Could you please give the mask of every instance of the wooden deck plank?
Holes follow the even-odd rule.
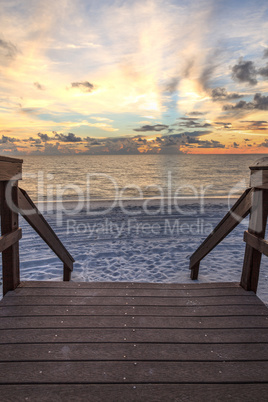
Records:
[[[232,296],[213,296],[209,297],[205,296],[195,297],[148,297],[150,296],[144,297],[134,296],[122,296],[116,297],[106,296],[82,296],[84,304],[99,306],[122,306],[126,305],[139,306],[203,306],[228,305],[262,305],[261,301],[252,295]],[[67,302],[66,304],[72,305],[76,304],[76,298],[82,298],[79,296],[68,296]],[[43,297],[43,300],[47,300],[49,297],[40,296],[36,296],[32,301],[32,305],[39,305],[39,298]],[[33,298],[35,296],[17,296],[21,298],[19,304],[23,305],[24,300],[30,300],[29,297]],[[54,303],[57,305],[58,299],[65,296],[53,296]],[[0,305],[0,307],[7,305],[10,301],[6,297],[4,303]],[[17,297],[9,297],[13,299]],[[81,303],[81,300],[77,301]]]
[[[20,305],[16,304],[12,305],[8,305],[0,307],[0,317],[17,317],[40,316],[86,316],[91,320],[95,319],[96,314],[94,314],[91,306],[84,305],[60,304],[54,305],[51,309],[51,305],[38,305],[38,303],[33,303],[29,305]],[[189,316],[198,316],[197,312],[201,312],[200,316],[219,317],[228,316],[253,316],[260,316],[267,315],[267,307],[260,305],[249,305],[243,306],[239,305],[215,306],[198,306],[198,311],[196,311],[196,306],[191,306],[171,308],[174,313],[173,317],[185,317],[185,314],[189,314]],[[122,316],[126,312],[132,312],[131,307],[125,304],[121,309],[117,308],[118,316]],[[149,309],[154,313],[150,316],[157,317],[161,317],[161,310],[164,314],[167,310],[170,314],[170,309],[162,308],[159,306],[158,314],[153,314],[158,311]],[[135,316],[139,317],[147,314],[141,314],[142,311],[147,312],[148,306],[145,306],[143,311],[139,305],[137,310],[135,305]],[[120,320],[120,318],[116,318],[115,311],[110,309],[112,311],[113,311],[111,320]],[[98,321],[102,315],[105,317],[110,314],[108,314],[98,314]],[[171,315],[162,314],[164,315],[168,321]],[[149,315],[147,318],[150,322],[151,318]],[[223,310],[225,314],[221,314]]]
[[[66,401],[77,402],[78,400],[82,402],[101,402],[105,401],[130,402],[145,401],[152,402],[175,401],[173,402],[187,401],[210,402],[239,402],[243,401],[252,402],[267,402],[268,384],[234,384],[195,384],[195,387],[191,384],[134,384],[103,384],[100,388],[99,384],[85,384],[81,385],[77,384],[52,385],[48,384],[22,385],[0,385],[0,389],[2,401],[7,402],[19,402],[23,401],[36,402]]]
[[[244,362],[156,362],[112,362],[108,361],[102,362],[97,361],[91,362],[84,361],[82,362],[65,361],[63,362],[4,362],[0,363],[0,383],[38,383],[52,383],[56,384],[65,383],[153,383],[200,383],[204,382],[213,383],[237,383],[250,382],[263,383],[267,382],[268,361],[249,361],[245,364]],[[18,378],[18,371],[20,374]]]
[[[156,283],[140,282],[77,282],[71,281],[67,282],[59,281],[22,281],[18,287],[29,288],[43,287],[50,288],[63,288],[100,289],[132,289],[130,288],[139,289],[195,289],[205,289],[238,288],[244,290],[238,282],[218,282],[200,283],[197,281],[191,281],[188,283],[183,284],[181,283],[162,283],[154,282]]]
[[[9,293],[9,297],[26,296],[53,296],[57,297],[61,296],[84,297],[82,296],[91,297],[127,297],[125,296],[134,297],[146,297],[150,298],[155,297],[167,298],[176,297],[184,298],[195,297],[203,297],[236,296],[244,296],[245,298],[245,293],[242,288],[220,289],[222,290],[212,289],[194,289],[190,290],[186,289],[175,290],[171,289],[103,289],[59,288],[40,288],[18,288],[14,291]],[[246,297],[255,296],[253,292],[249,292]]]
[[[40,344],[33,343],[29,344],[21,343],[22,344],[0,345],[0,361],[30,361],[34,360],[43,361],[88,361],[95,360],[100,361],[104,360],[111,361],[192,361],[247,361],[268,360],[268,343],[218,344],[190,344],[192,343],[179,344],[173,343],[169,344],[161,343],[157,344],[143,343],[138,343],[134,348],[134,344],[110,343],[79,343],[59,344],[52,343]]]
[[[62,306],[59,300],[57,300],[57,304],[53,298],[47,298],[43,300],[45,306],[53,306],[53,311],[58,311],[63,315],[61,308],[65,309],[66,314],[75,314],[75,312],[81,315],[103,315],[105,316],[128,315],[143,316],[190,316],[214,316],[247,315],[251,316],[260,315],[267,315],[267,309],[264,304],[234,305],[204,306],[200,305],[188,306],[151,306],[111,305],[108,306],[104,305],[85,305],[89,301],[85,298],[69,299],[67,305],[65,300],[62,301]],[[29,301],[27,297],[21,304],[25,306],[29,305],[34,306],[33,300]],[[18,305],[19,300],[12,298],[13,306]],[[36,299],[36,309],[43,305],[39,300],[39,307]]]
[[[66,315],[64,316],[45,315],[41,316],[29,316],[1,317],[1,329],[38,328],[178,328],[182,329],[187,328],[206,328],[210,329],[217,328],[268,328],[268,317],[262,316],[244,317],[246,316],[216,317],[161,317],[157,316],[151,317],[143,316],[139,317],[133,316],[117,316],[109,317],[97,316],[93,317],[76,315],[72,316]]]
[[[154,329],[132,329],[124,328],[116,329],[96,328],[92,329],[78,328],[75,329],[71,328],[66,329],[56,328],[49,329],[45,328],[37,329],[2,329],[0,332],[0,343],[30,343],[34,342],[43,343],[54,342],[59,343],[96,342],[94,343],[102,342],[106,343],[109,342],[136,343],[140,342],[157,343],[243,343],[256,343],[261,342],[266,343],[268,338],[268,329],[261,328],[253,329],[246,328],[238,329],[234,328],[230,329]]]

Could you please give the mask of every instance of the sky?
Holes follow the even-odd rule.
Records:
[[[268,153],[268,0],[244,0],[66,0],[0,0],[0,154],[7,155],[113,154],[250,153]]]

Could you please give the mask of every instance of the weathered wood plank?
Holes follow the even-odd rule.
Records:
[[[192,282],[183,284],[181,283],[162,283],[154,282],[156,283],[140,282],[76,282],[72,281],[67,282],[57,281],[21,281],[19,287],[24,287],[29,288],[37,287],[56,288],[60,287],[69,289],[70,288],[78,288],[101,289],[116,289],[120,288],[125,289],[169,289],[174,290],[185,289],[189,290],[212,289],[220,289],[224,288],[225,290],[234,288],[238,288],[244,292],[245,291],[238,282],[214,282],[206,283]]]
[[[214,316],[247,315],[245,316],[263,315],[267,316],[267,309],[264,304],[238,305],[205,306],[200,305],[188,306],[180,306],[176,307],[172,306],[162,306],[156,305],[140,306],[136,304],[135,306],[127,305],[111,305],[107,306],[105,303],[103,305],[91,305],[88,298],[68,298],[66,304],[66,298],[57,298],[60,300],[49,299],[45,299],[37,301],[36,306],[41,305],[41,301],[47,306],[53,306],[53,310],[58,311],[61,315],[65,312],[58,308],[62,299],[62,305],[65,310],[69,310],[68,313],[83,315],[106,315],[110,316],[123,315],[127,315],[162,316]],[[21,298],[10,298],[9,302],[12,302],[14,306],[21,304],[27,305],[30,302],[31,306],[35,298],[30,301],[26,297],[21,303]]]
[[[0,237],[0,252],[2,252],[8,248],[13,245],[20,240],[22,236],[22,232],[21,228],[19,228],[14,231],[8,234],[4,235]]]
[[[104,402],[102,401],[133,402],[142,401],[155,402],[172,401],[176,402],[185,401],[212,402],[225,402],[229,400],[233,402],[239,402],[243,401],[254,402],[267,402],[268,384],[253,384],[255,383],[243,384],[206,384],[142,384],[132,383],[132,384],[95,384],[88,385],[70,384],[57,385],[47,384],[43,385],[39,384],[29,385],[1,385],[0,388],[2,402],[19,402],[26,400],[38,402],[49,402],[54,401],[56,396],[58,401]]]
[[[251,171],[250,182],[250,187],[261,188],[267,189],[268,187],[268,173],[267,166],[254,166],[250,167]]]
[[[60,328],[50,329],[43,328],[41,329],[16,329],[12,330],[4,329],[0,330],[0,343],[32,343],[33,339],[37,343],[51,343],[88,342],[93,343],[111,342],[136,343],[140,342],[157,343],[228,343],[266,343],[268,338],[268,330],[263,328],[251,329],[238,329],[234,328],[230,329],[134,329],[108,329],[104,328],[88,329],[83,328],[75,329],[70,328],[66,329],[58,329]]]
[[[126,316],[113,316],[109,317],[95,316],[71,316],[67,315],[63,316],[30,316],[1,317],[1,329],[36,328],[132,328],[209,328],[268,328],[268,317],[262,316],[244,317],[246,316],[230,317],[165,317],[167,316],[159,317],[141,316],[136,317]]]
[[[261,253],[267,256],[268,256],[268,241],[267,241],[252,234],[247,231],[245,231],[244,234],[244,241],[249,245],[260,252]]]
[[[73,295],[68,298],[69,302],[68,304],[73,305],[82,303],[91,306],[152,306],[183,306],[187,307],[192,306],[209,306],[232,305],[247,305],[245,304],[254,305],[262,305],[263,303],[258,299],[253,296],[223,296],[215,297],[217,296],[207,297],[203,296],[195,297],[148,297],[150,296],[144,297],[132,297],[128,296],[110,297],[99,296],[83,297]],[[39,298],[43,300],[45,296],[19,296],[21,306],[22,305],[30,300],[28,298],[32,297],[36,301],[35,305],[39,305]],[[64,298],[63,296],[48,296],[46,304],[50,303],[49,299],[52,299],[52,301],[55,305],[60,304],[60,300]],[[9,300],[18,298],[12,295],[7,302],[5,299],[4,302],[1,306],[13,301]]]
[[[9,156],[0,155],[0,161],[3,162],[8,162],[13,163],[11,162],[18,163],[23,163],[23,160],[18,158],[9,157]]]
[[[140,297],[149,298],[153,297],[164,298],[182,298],[187,299],[193,297],[204,297],[208,298],[213,297],[247,297],[253,299],[255,295],[253,291],[249,293],[239,288],[234,288],[229,291],[224,289],[220,291],[216,289],[188,290],[172,290],[150,289],[90,289],[72,288],[68,289],[64,288],[24,288],[18,287],[15,291],[10,293],[9,297],[26,296],[52,296],[57,297],[62,296],[83,297],[81,296],[92,297],[135,297]]]
[[[60,288],[49,288],[52,298],[54,294],[57,298],[60,295],[76,296],[101,297],[127,297],[126,295],[135,297],[174,298],[211,297],[221,297],[223,296],[227,297],[242,296],[244,297],[255,296],[255,293],[250,291],[247,292],[241,288],[201,289],[184,289],[180,290],[142,289],[84,289],[71,288],[64,291],[58,291]],[[27,289],[27,294],[39,296],[45,293],[45,290],[40,292],[36,289],[46,289],[44,288],[37,288],[32,292]],[[9,297],[16,297],[24,294],[25,288],[23,288],[23,292],[10,293]],[[26,288],[30,289],[34,288]]]
[[[12,158],[0,156],[0,181],[8,181],[12,179],[18,180],[22,179],[22,164],[23,160]]]
[[[268,343],[230,344],[178,344],[173,343],[169,344],[159,343],[160,344],[138,343],[134,348],[134,344],[112,343],[81,343],[57,344],[53,343],[41,344],[26,344],[22,344],[0,345],[0,361],[30,361],[34,360],[43,361],[89,361],[93,360],[100,361],[104,360],[111,361],[145,361],[149,360],[166,361],[247,361],[268,360]]]
[[[225,382],[234,383],[249,382],[266,383],[267,379],[268,362],[259,361],[255,362],[250,361],[245,364],[244,362],[137,362],[136,364],[132,362],[88,362],[84,361],[83,363],[70,361],[66,362],[4,362],[0,363],[0,383],[67,383],[134,383],[194,383],[207,382],[212,383]],[[18,378],[18,371],[20,374]]]

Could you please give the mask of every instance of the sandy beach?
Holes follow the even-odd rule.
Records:
[[[48,207],[50,213],[43,212],[46,218],[64,244],[75,259],[74,270],[72,276],[72,281],[118,281],[180,283],[190,283],[189,257],[219,222],[229,209],[229,203],[227,199],[210,199],[205,200],[202,206],[194,200],[182,200],[175,206],[166,205],[160,210],[158,201],[150,200],[145,211],[142,201],[125,201],[122,208],[117,205],[109,211],[107,201],[91,203],[90,212],[85,209],[75,213],[75,205],[71,203],[64,205],[64,209],[59,215],[59,209],[56,205]],[[243,241],[243,232],[247,229],[248,221],[246,218],[236,229],[201,262],[198,282],[228,282],[232,281],[239,282],[242,269],[245,245]],[[62,280],[62,264],[53,253],[21,218],[20,225],[23,231],[23,237],[20,244],[21,280]],[[268,260],[263,256],[259,284],[258,295],[264,302],[268,304]]]

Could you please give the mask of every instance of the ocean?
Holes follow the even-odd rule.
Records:
[[[223,197],[234,196],[240,193],[249,185],[249,166],[264,155],[187,155],[115,155],[93,156],[87,155],[27,156],[23,157],[23,180],[20,184],[30,195],[34,201],[46,201],[55,202],[59,199],[68,200],[75,200],[79,198],[97,200],[121,198],[135,198],[144,199],[152,197],[174,197],[178,198],[191,197],[198,198],[201,194],[205,197]]]

